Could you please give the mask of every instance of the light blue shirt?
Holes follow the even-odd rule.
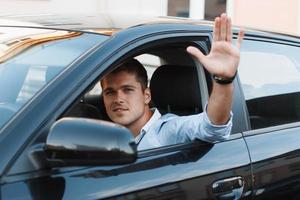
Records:
[[[152,116],[149,121],[145,124],[140,133],[135,139],[135,140],[138,145],[138,150],[142,150],[175,144],[187,142],[192,141],[198,139],[209,142],[222,141],[228,139],[231,131],[232,125],[232,112],[228,122],[224,125],[216,125],[212,124],[207,115],[206,111],[199,114],[192,115],[186,116],[178,116],[174,114],[169,113],[162,116],[157,109],[154,109],[154,112]]]

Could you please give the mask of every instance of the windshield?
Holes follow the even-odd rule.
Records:
[[[11,118],[33,97],[51,80],[55,77],[65,68],[77,58],[95,45],[101,43],[108,38],[108,36],[76,32],[56,30],[29,28],[0,27],[0,129]]]

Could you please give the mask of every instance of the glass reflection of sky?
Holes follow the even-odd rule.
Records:
[[[6,123],[15,113],[33,97],[51,80],[56,76],[65,68],[77,58],[79,57],[94,46],[106,40],[106,36],[91,34],[81,34],[80,36],[43,43],[34,45],[2,63],[0,63],[0,102],[4,108],[5,105],[9,105],[16,109],[7,113],[7,109],[1,108],[2,116],[0,116],[0,127]],[[2,38],[0,38],[0,44]],[[3,114],[4,112],[8,114]],[[22,29],[18,31],[22,31]],[[1,50],[1,43],[0,48]]]
[[[297,69],[295,64],[287,56],[275,54],[258,52],[243,52],[242,55],[241,66],[239,69],[241,76],[243,84],[249,84],[256,88],[259,88],[266,84],[287,84],[291,82],[300,82],[300,73]]]
[[[240,60],[239,73],[240,79],[242,83],[246,98],[248,99],[279,94],[296,92],[300,91],[300,68],[299,47],[297,47],[272,43],[245,41],[242,46],[241,61]]]

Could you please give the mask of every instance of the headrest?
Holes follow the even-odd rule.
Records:
[[[155,107],[157,107],[162,114],[169,112],[174,113],[180,115],[187,115],[202,112],[201,99],[200,89],[197,70],[195,66],[186,66],[168,65],[164,65],[157,68],[152,77],[150,83],[150,88],[153,102]]]

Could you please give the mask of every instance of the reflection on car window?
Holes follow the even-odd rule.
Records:
[[[45,80],[47,68],[46,66],[33,66],[29,68],[26,76],[23,83],[21,88],[16,99],[16,103],[20,105],[24,104],[25,103],[46,83],[46,78]]]
[[[61,33],[57,36],[53,36],[53,30],[50,36],[38,29],[38,31],[28,28],[23,35],[14,28],[10,31],[6,28],[2,31],[0,27],[0,32],[6,32],[3,37],[3,34],[0,39],[2,50],[1,48],[0,79],[0,111],[1,115],[0,120],[0,128],[26,103],[51,80],[60,72],[83,53],[100,42],[102,42],[108,37],[94,34],[71,34],[71,36],[67,30],[64,34]]]
[[[296,92],[300,90],[300,78],[299,63],[295,60],[290,58],[285,55],[276,54],[259,52],[243,52],[242,55],[241,66],[239,69],[239,73],[242,80],[243,86],[245,90],[246,99],[251,99],[266,96],[275,95],[279,94],[286,93]]]
[[[239,74],[248,107],[252,129],[267,127],[277,125],[299,121],[300,111],[299,101],[300,95],[300,61],[298,47],[288,45],[269,43],[254,41],[245,41],[243,44],[239,70]]]

